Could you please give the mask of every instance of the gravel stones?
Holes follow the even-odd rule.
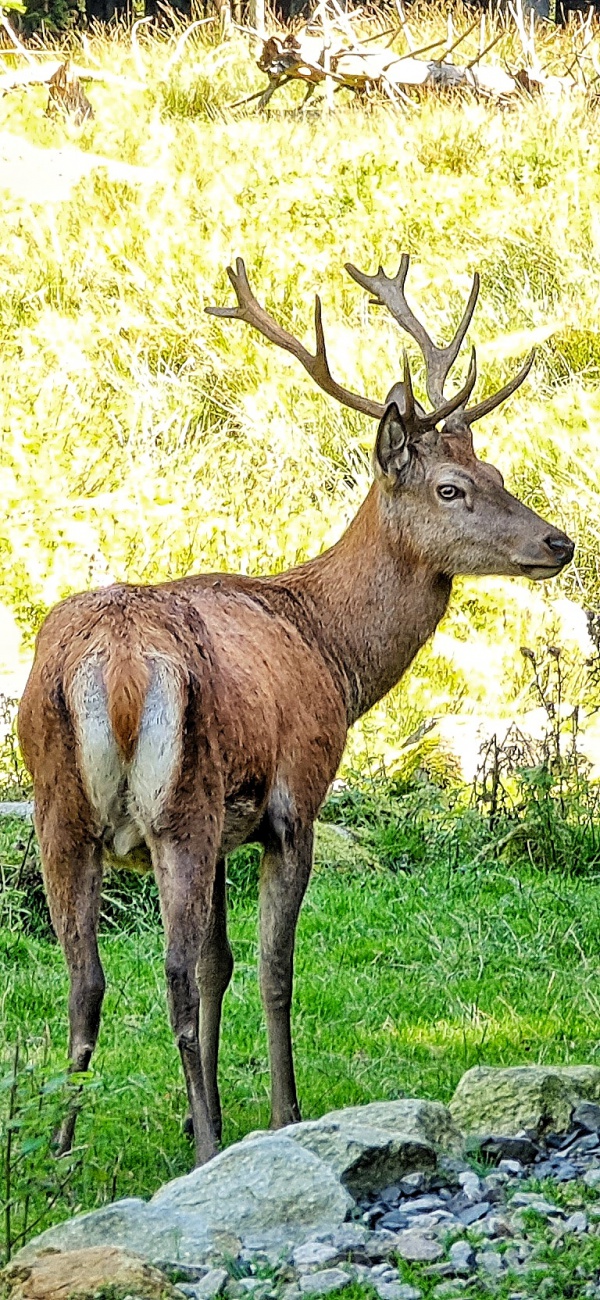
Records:
[[[537,1146],[531,1139],[525,1136],[493,1135],[479,1136],[469,1138],[465,1144],[465,1151],[471,1156],[476,1157],[480,1160],[497,1164],[502,1160],[517,1161],[522,1164],[527,1164],[533,1162],[537,1154]]]
[[[517,1136],[527,1129],[539,1134],[550,1131],[561,1133],[569,1130],[573,1110],[583,1101],[600,1102],[600,1067],[584,1066],[558,1067],[529,1066],[506,1069],[474,1067],[461,1078],[450,1105],[451,1114],[464,1133],[488,1135],[493,1132]]]
[[[485,1216],[488,1212],[490,1208],[490,1203],[486,1201],[482,1201],[468,1206],[459,1213],[459,1220],[465,1227],[469,1227]]]
[[[377,1282],[376,1280],[372,1283],[381,1300],[421,1300],[422,1292],[417,1288],[394,1280],[389,1282],[383,1281]]]

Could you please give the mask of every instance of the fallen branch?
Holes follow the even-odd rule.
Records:
[[[378,90],[394,102],[409,103],[408,92],[421,88],[452,91],[458,89],[502,101],[526,92],[550,96],[569,92],[582,84],[581,78],[550,76],[541,68],[536,54],[533,34],[526,31],[522,0],[515,0],[513,11],[517,32],[527,59],[526,66],[513,74],[495,64],[483,62],[505,33],[501,28],[486,45],[486,24],[478,18],[456,37],[451,23],[445,37],[420,50],[399,56],[386,47],[367,48],[356,39],[344,44],[333,36],[333,24],[325,7],[336,0],[322,0],[317,10],[323,29],[323,36],[308,33],[276,35],[265,38],[257,64],[270,77],[267,88],[255,96],[263,109],[279,87],[294,79],[303,81],[309,88],[307,96],[318,83],[325,83],[330,105],[334,84],[338,89],[345,87],[356,93],[367,93]],[[480,29],[478,54],[462,66],[449,58],[478,25]],[[396,0],[406,42],[414,46],[411,33],[407,32],[402,0]],[[427,60],[421,56],[440,46],[445,47],[441,56]],[[347,15],[344,21],[344,33],[353,35]]]

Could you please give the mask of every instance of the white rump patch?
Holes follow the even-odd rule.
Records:
[[[179,776],[182,759],[182,699],[179,679],[164,661],[157,659],[152,662],[152,675],[145,701],[136,749],[128,771],[128,786],[133,802],[132,812],[145,828],[150,829],[159,817],[167,797],[171,792]]]
[[[110,724],[108,714],[108,698],[103,676],[101,662],[97,659],[88,659],[81,664],[74,677],[71,690],[71,704],[79,747],[81,773],[88,798],[100,825],[101,830],[119,821],[124,767]]]
[[[129,763],[124,760],[113,734],[108,715],[108,697],[100,659],[93,658],[83,662],[76,672],[71,690],[71,706],[79,747],[81,773],[87,795],[96,818],[99,833],[107,837],[107,844],[118,858],[124,858],[144,841],[145,833],[152,828],[179,775],[182,755],[181,689],[177,678],[164,662],[155,659],[151,664],[151,680],[147,692],[134,756]]]

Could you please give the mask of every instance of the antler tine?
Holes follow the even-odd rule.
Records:
[[[432,429],[443,420],[447,420],[452,415],[460,409],[462,419],[462,408],[469,398],[474,388],[477,376],[476,348],[472,347],[471,356],[467,376],[463,387],[451,398],[444,402],[441,406],[422,417],[418,417],[419,426],[423,429]]]
[[[470,426],[477,420],[489,413],[514,393],[522,384],[528,375],[534,362],[536,349],[534,348],[518,373],[499,390],[469,409],[465,410],[463,416],[464,422]]]
[[[437,346],[407,303],[404,288],[410,260],[408,254],[403,254],[396,277],[388,277],[380,266],[375,276],[369,276],[359,271],[351,263],[346,263],[345,268],[354,280],[374,295],[374,301],[387,307],[400,326],[415,339],[424,357],[426,368],[426,389],[432,405],[439,408],[445,405],[444,385],[449,372],[458,354],[474,312],[479,290],[479,275],[475,273],[467,305],[457,330],[450,344],[443,347]]]
[[[408,355],[405,349],[403,351],[403,379],[404,403],[405,407],[404,414],[404,418],[407,424],[412,427],[417,423],[416,416],[416,408]]]
[[[384,404],[351,392],[335,381],[331,374],[326,352],[320,299],[316,294],[315,309],[316,355],[309,352],[300,341],[280,326],[258,302],[250,287],[243,258],[237,258],[235,272],[231,266],[226,269],[237,299],[237,307],[206,307],[205,312],[218,317],[243,320],[257,330],[270,341],[289,352],[298,359],[310,376],[324,391],[344,405],[379,420],[385,412]]]

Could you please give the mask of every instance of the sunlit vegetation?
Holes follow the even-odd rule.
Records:
[[[535,341],[539,354],[532,377],[515,398],[477,427],[477,449],[503,467],[509,485],[578,539],[578,560],[561,579],[543,588],[515,581],[459,582],[451,613],[408,679],[353,740],[355,762],[393,748],[424,717],[449,708],[503,713],[523,704],[524,670],[517,647],[557,637],[579,670],[589,650],[580,618],[564,597],[593,608],[599,596],[596,426],[598,414],[600,258],[598,113],[590,97],[549,104],[526,97],[510,110],[464,97],[426,97],[405,112],[380,102],[360,107],[344,91],[330,115],[321,100],[304,116],[293,115],[298,87],[280,91],[268,116],[225,107],[264,83],[242,35],[221,44],[211,23],[192,35],[174,67],[169,29],[152,38],[141,30],[135,59],[127,33],[91,40],[98,65],[137,84],[92,84],[95,120],[81,131],[44,115],[45,89],[5,97],[0,105],[2,128],[44,146],[70,145],[144,168],[139,182],[110,180],[101,170],[80,182],[65,202],[44,202],[44,168],[40,167],[40,203],[4,190],[1,251],[3,352],[1,474],[3,526],[0,596],[18,620],[26,648],[47,607],[68,592],[113,578],[147,581],[219,566],[260,573],[298,562],[336,539],[367,489],[374,427],[367,419],[337,407],[315,389],[297,365],[242,325],[210,319],[203,308],[232,298],[224,267],[242,253],[257,291],[283,323],[309,341],[314,290],[321,292],[331,364],[341,381],[381,398],[398,375],[401,338],[394,322],[372,308],[343,271],[344,262],[395,269],[402,250],[412,253],[409,293],[440,339],[455,326],[476,267],[482,275],[481,299],[471,330],[480,357],[480,394],[505,380]],[[424,11],[410,19],[418,41],[439,33],[442,15]],[[547,36],[546,62],[565,65],[574,36]],[[509,31],[492,56],[518,62],[518,42]]]

